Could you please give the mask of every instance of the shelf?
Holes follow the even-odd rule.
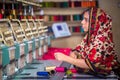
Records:
[[[78,8],[42,8],[40,9],[44,12],[42,14],[40,11],[36,11],[35,14],[38,15],[71,15],[80,14],[87,8],[82,8],[78,7],[80,8],[76,7]]]
[[[71,33],[74,35],[79,34],[83,32],[81,25],[81,21],[83,18],[82,14],[83,12],[84,11],[90,7],[98,6],[97,1],[98,0],[36,0],[36,4],[37,2],[41,4],[42,6],[41,8],[37,8],[34,10],[36,10],[35,14],[38,15],[40,15],[44,17],[44,25],[49,26],[49,29],[51,29],[50,27],[55,23],[66,22],[69,28]]]
[[[33,0],[35,1],[31,0],[29,1],[38,2],[62,2],[75,1],[84,1],[82,0]],[[86,1],[97,1],[95,0],[83,0]]]
[[[80,26],[81,26],[81,21],[65,21],[68,25],[69,27]],[[48,26],[52,26],[53,23],[57,23],[62,22],[64,21],[55,21],[57,22],[53,21],[48,21],[50,22],[44,22],[44,25]]]
[[[77,32],[72,32],[72,36],[84,36],[85,33]]]

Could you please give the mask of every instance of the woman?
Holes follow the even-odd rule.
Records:
[[[75,65],[77,70],[79,71],[83,70],[87,72],[91,71],[98,74],[104,74],[106,75],[110,73],[112,69],[112,67],[116,65],[116,54],[114,50],[114,46],[112,36],[112,30],[111,32],[112,26],[112,20],[110,16],[108,15],[102,10],[98,8],[93,8],[86,10],[83,14],[82,27],[83,27],[86,34],[84,38],[81,43],[82,44],[77,45],[75,49],[73,49],[69,56],[64,55],[59,52],[55,53],[55,55],[54,55],[57,60],[64,61],[72,64]]]

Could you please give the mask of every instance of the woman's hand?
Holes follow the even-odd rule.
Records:
[[[76,66],[75,65],[81,68],[89,68],[84,59],[76,59],[76,58],[71,57],[71,56],[75,56],[75,54],[74,53],[71,53],[71,56],[68,56],[64,54],[59,52],[55,53],[54,55],[56,59],[60,61],[64,61]],[[77,56],[76,56],[77,57]]]
[[[65,60],[67,56],[68,55],[66,55],[62,53],[58,52],[54,54],[55,58],[60,61],[65,61]]]
[[[70,55],[70,57],[75,58],[77,58],[77,56],[75,52],[71,52]]]

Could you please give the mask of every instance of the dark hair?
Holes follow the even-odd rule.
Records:
[[[85,12],[90,12],[91,10],[91,8],[88,8],[82,12],[82,16]]]

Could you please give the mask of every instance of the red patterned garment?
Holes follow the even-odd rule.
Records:
[[[90,18],[90,24],[88,33],[84,38],[81,43],[82,44],[77,45],[75,49],[75,50],[79,51],[79,54],[83,56],[81,57],[85,59],[86,57],[87,55],[87,57],[90,61],[95,67],[97,71],[97,72],[101,73],[106,74],[110,73],[112,69],[112,66],[116,65],[116,54],[114,48],[112,32],[112,20],[110,16],[108,15],[102,10],[98,8],[92,8],[90,14],[91,15]],[[86,63],[88,64],[87,61]],[[91,70],[91,67],[90,68]]]

